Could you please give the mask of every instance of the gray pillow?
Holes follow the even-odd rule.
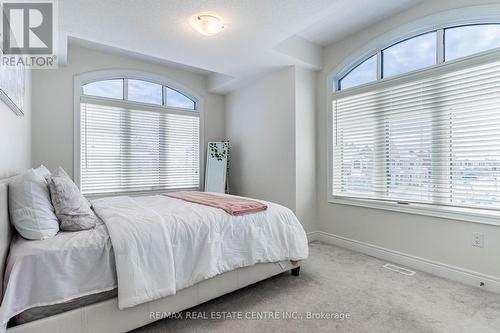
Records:
[[[61,167],[59,167],[51,176],[49,183],[50,192],[52,201],[56,215],[60,222],[60,229],[66,231],[77,231],[89,229],[95,227],[97,220],[97,218],[88,203],[88,202],[83,196],[78,188]]]

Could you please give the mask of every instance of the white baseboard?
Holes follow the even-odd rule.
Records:
[[[314,231],[310,232],[307,232],[307,236],[308,242],[316,241],[320,239],[319,238],[320,231]]]
[[[441,263],[392,250],[378,246],[321,231],[314,231],[307,234],[309,242],[317,240],[329,244],[335,245],[372,256],[380,259],[395,263],[438,276],[496,293],[500,293],[500,278]]]

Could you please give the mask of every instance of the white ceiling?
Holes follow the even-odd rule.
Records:
[[[417,4],[419,0],[143,0],[61,0],[59,4],[61,32],[86,43],[105,45],[154,58],[160,61],[175,62],[210,72],[209,83],[211,91],[225,93],[266,72],[287,65],[300,64],[315,69],[321,68],[322,46],[339,40],[374,23]],[[211,37],[203,36],[192,29],[188,23],[190,16],[201,13],[215,14],[223,19],[226,27],[221,34]]]
[[[351,0],[349,1],[336,1],[334,10],[337,15],[329,16],[317,22],[298,34],[300,36],[313,42],[323,46],[329,45],[346,37],[355,32],[362,30],[395,14],[403,11],[423,1],[421,0],[402,0],[396,1],[380,0],[376,1],[366,0]]]

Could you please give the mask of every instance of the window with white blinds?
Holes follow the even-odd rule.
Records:
[[[490,62],[481,65],[455,66],[453,70],[430,70],[428,76],[415,80],[395,80],[394,84],[376,85],[359,93],[339,94],[333,99],[332,194],[336,197],[384,200],[397,202],[416,203],[473,208],[500,209],[500,61]]]
[[[181,189],[199,189],[200,183],[200,116],[198,110],[183,110],[117,101],[101,100],[97,98],[82,96],[80,104],[80,176],[81,190],[85,194],[113,193]]]

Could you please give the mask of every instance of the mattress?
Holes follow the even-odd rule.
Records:
[[[94,229],[76,232],[61,232],[51,239],[33,241],[24,239],[18,235],[14,236],[11,245],[5,273],[4,297],[0,309],[0,315],[4,318],[10,318],[29,309],[63,303],[83,297],[109,291],[117,288],[115,264],[113,249],[106,226],[100,221]]]

